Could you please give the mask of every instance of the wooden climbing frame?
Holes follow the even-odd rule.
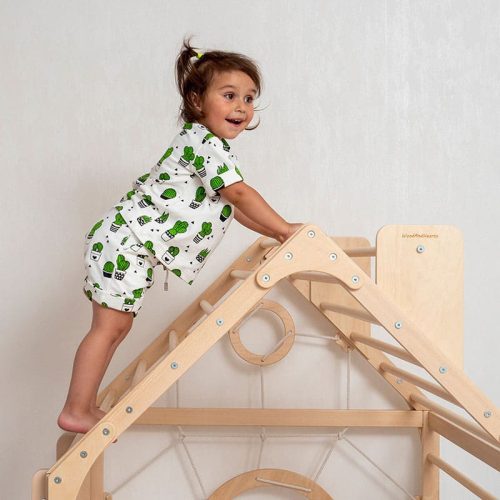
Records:
[[[216,425],[371,426],[418,427],[421,433],[422,451],[422,486],[419,499],[439,499],[439,470],[444,471],[484,498],[494,498],[439,457],[440,436],[445,437],[494,468],[500,469],[499,437],[500,421],[498,410],[463,372],[463,253],[460,232],[449,226],[386,226],[379,231],[375,248],[364,238],[331,238],[314,225],[305,225],[283,245],[266,238],[258,239],[202,294],[100,393],[98,403],[108,410],[106,416],[80,440],[70,436],[62,438],[56,463],[50,469],[37,472],[33,479],[33,500],[100,500],[111,497],[104,493],[102,455],[107,446],[134,423],[160,425]],[[341,348],[358,351],[403,398],[410,410],[370,412],[359,410],[188,409],[150,408],[152,404],[228,331],[234,348],[243,359],[260,365],[278,361],[292,346],[295,332],[292,319],[283,307],[263,298],[281,280],[286,281],[333,324]],[[284,325],[283,340],[278,350],[265,358],[246,350],[239,339],[238,328],[248,315],[258,307],[277,313]],[[221,486],[210,498],[226,498],[225,488],[233,494],[264,485],[294,486],[306,496],[313,490],[318,494],[307,498],[331,498],[320,486],[291,471],[260,469],[243,474]],[[471,418],[465,419],[426,397],[423,391],[430,392],[466,411]],[[387,357],[385,353],[415,365],[427,379],[406,370]],[[373,336],[371,324],[386,331],[393,340],[387,342]],[[376,280],[371,278],[372,263],[376,264]]]

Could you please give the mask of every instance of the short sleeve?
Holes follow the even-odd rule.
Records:
[[[208,196],[215,196],[218,190],[238,182],[243,181],[243,177],[239,168],[237,159],[235,155],[230,153],[230,148],[226,141],[216,137],[211,134],[207,134],[210,138],[205,138],[204,142],[198,150],[192,164],[193,171],[200,179],[204,186]]]

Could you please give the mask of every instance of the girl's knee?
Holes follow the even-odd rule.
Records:
[[[92,329],[100,330],[103,333],[113,342],[120,340],[125,337],[132,327],[133,321],[133,314],[124,312],[109,308],[105,308],[94,302],[93,303],[93,310]]]

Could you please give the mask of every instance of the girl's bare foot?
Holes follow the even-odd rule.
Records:
[[[93,407],[91,411],[93,415],[94,414],[100,421],[106,414],[106,412],[97,407]]]
[[[67,431],[84,434],[93,427],[101,418],[92,412],[76,412],[67,410],[63,410],[59,416],[57,423],[60,428]]]

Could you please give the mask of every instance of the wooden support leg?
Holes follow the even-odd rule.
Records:
[[[421,434],[422,454],[422,500],[439,500],[439,468],[434,465],[433,463],[426,459],[428,453],[439,456],[440,443],[439,440],[439,434],[432,430],[429,425],[428,419],[429,413],[428,411],[423,411],[423,425]]]

